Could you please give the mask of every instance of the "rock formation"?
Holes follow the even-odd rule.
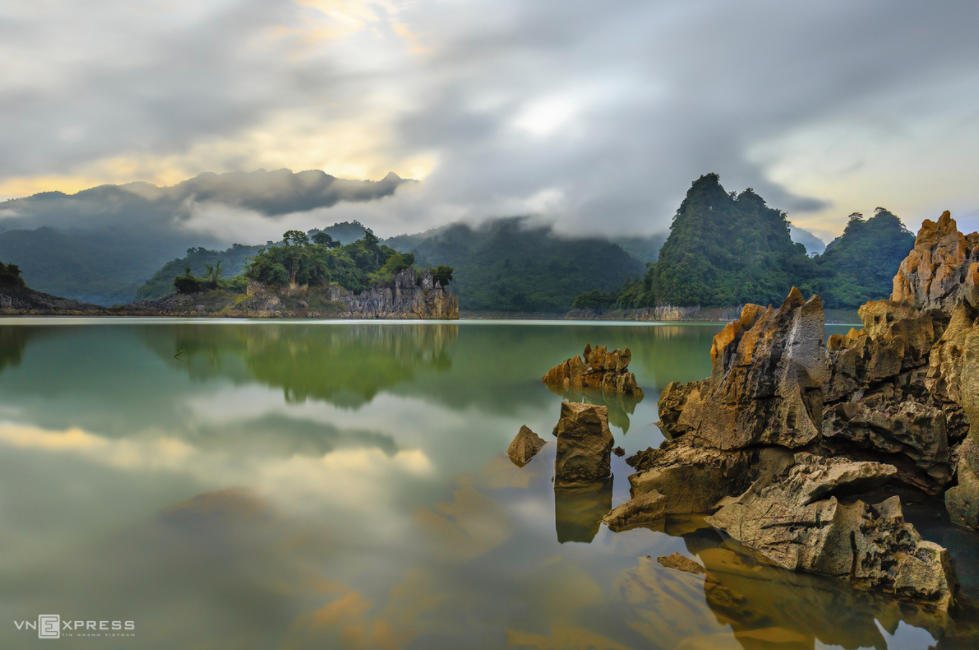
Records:
[[[552,433],[558,438],[555,465],[555,486],[585,485],[606,479],[611,475],[610,466],[611,449],[614,441],[608,423],[606,407],[580,403],[562,402],[560,418]]]
[[[891,299],[867,303],[858,311],[864,328],[825,339],[823,310],[818,296],[806,301],[795,288],[778,309],[749,305],[713,339],[711,377],[698,382],[668,385],[661,394],[659,426],[669,440],[627,460],[638,471],[630,477],[632,500],[610,512],[604,521],[613,529],[648,524],[664,516],[686,513],[712,514],[710,523],[783,567],[842,578],[945,610],[954,602],[956,580],[946,550],[921,538],[904,520],[898,491],[910,489],[943,497],[953,523],[979,529],[979,234],[962,236],[947,212],[937,222],[925,221],[912,251],[900,266]]]
[[[593,348],[587,343],[583,356],[575,356],[552,368],[541,380],[546,384],[564,389],[592,390],[622,394],[637,399],[643,399],[643,391],[636,385],[635,375],[627,370],[632,357],[628,347],[624,351],[616,349],[609,353],[606,346]]]
[[[20,289],[0,287],[0,315],[99,315],[105,313],[105,308],[100,306],[55,296],[25,288]]]
[[[675,552],[667,556],[662,556],[657,558],[657,562],[661,565],[667,568],[673,568],[693,574],[706,574],[706,569],[697,562]]]
[[[270,318],[343,318],[366,319],[459,319],[458,297],[444,289],[434,280],[431,269],[416,271],[412,266],[396,274],[391,282],[374,285],[360,294],[353,294],[339,287],[313,288],[306,286],[275,288],[253,281],[249,283],[246,295],[221,292],[188,295],[174,294],[160,300],[134,303],[111,308],[111,315],[162,316],[184,316]]]
[[[541,438],[528,427],[523,425],[509,446],[507,452],[508,457],[519,467],[525,466],[540,450],[547,441]]]

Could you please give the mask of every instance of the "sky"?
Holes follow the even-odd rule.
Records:
[[[3,0],[0,14],[0,199],[137,181],[169,186],[204,172],[317,169],[344,179],[381,180],[389,171],[421,182],[401,185],[392,195],[273,217],[226,204],[200,202],[186,226],[212,232],[234,229],[259,242],[288,227],[314,227],[355,217],[383,236],[419,231],[457,220],[535,213],[568,233],[648,234],[665,230],[692,180],[715,171],[729,191],[752,187],[796,224],[828,240],[841,232],[849,214],[886,206],[912,229],[948,208],[964,230],[979,228],[979,190],[974,167],[979,149],[979,3],[958,1],[832,0],[805,3],[780,0],[625,0],[598,2],[574,0],[144,0]]]

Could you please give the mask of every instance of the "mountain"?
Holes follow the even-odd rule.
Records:
[[[915,237],[905,227],[899,218],[884,208],[877,207],[874,216],[865,220],[859,212],[852,214],[843,234],[832,242],[823,254],[815,258],[817,269],[817,279],[813,287],[820,295],[826,306],[831,308],[856,306],[868,301],[887,297],[892,291],[893,279],[901,262],[914,246]]]
[[[173,278],[184,274],[189,263],[191,275],[202,276],[207,275],[207,265],[216,266],[220,261],[223,277],[230,278],[242,274],[248,261],[267,245],[256,245],[250,246],[237,243],[227,249],[219,251],[200,247],[187,249],[187,256],[176,258],[166,263],[153,274],[151,278],[141,285],[135,293],[135,300],[141,301],[158,299],[168,295],[174,291]],[[338,223],[324,229],[313,229],[308,233],[311,239],[316,233],[324,232],[345,246],[363,238],[366,229],[359,221]]]
[[[793,241],[804,245],[807,253],[811,256],[823,253],[826,249],[826,244],[820,239],[810,232],[794,225],[789,223],[790,235]]]
[[[394,237],[384,241],[388,246],[414,255],[417,264],[446,265],[454,267],[453,288],[459,296],[460,309],[470,311],[530,312],[563,312],[569,310],[576,295],[591,290],[611,291],[628,278],[643,273],[643,264],[616,244],[599,237],[570,238],[556,235],[550,225],[536,225],[524,216],[492,220],[478,227],[458,223],[417,234]]]
[[[140,182],[96,187],[70,195],[59,192],[48,192],[0,203],[0,257],[19,266],[29,284],[38,290],[106,305],[130,301],[139,287],[166,263],[193,247],[215,247],[221,243],[217,238],[187,228],[192,217],[204,206],[222,206],[233,214],[247,212],[270,218],[335,205],[341,201],[364,202],[391,196],[403,183],[413,183],[391,174],[376,182],[339,179],[319,171],[260,170],[225,174],[206,173],[166,188]]]
[[[646,263],[657,262],[660,251],[668,235],[664,233],[658,233],[650,236],[623,236],[610,238],[611,242],[618,245],[624,250],[640,261]]]
[[[914,238],[895,215],[880,207],[873,218],[865,220],[859,214],[852,215],[846,230],[820,254],[809,258],[805,244],[793,242],[785,212],[770,207],[750,188],[739,194],[725,192],[716,174],[706,174],[693,183],[672,222],[669,236],[660,251],[658,261],[650,265],[644,276],[613,291],[583,293],[577,297],[573,306],[584,309],[641,308],[659,305],[729,307],[747,303],[778,304],[793,285],[807,294],[818,293],[828,308],[854,308],[867,301],[886,298],[890,294],[892,278],[900,262],[913,247]]]

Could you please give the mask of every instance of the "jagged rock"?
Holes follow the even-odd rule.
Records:
[[[608,512],[604,517],[602,521],[613,531],[623,530],[631,527],[650,524],[662,519],[667,513],[667,499],[655,489],[635,497]]]
[[[956,470],[958,484],[947,491],[945,495],[946,507],[949,513],[952,523],[979,531],[979,449],[972,438],[967,438],[958,450],[959,458]]]
[[[654,519],[662,514],[710,513],[714,511],[718,502],[726,496],[741,494],[750,484],[749,472],[753,454],[742,450],[721,450],[700,445],[694,438],[683,437],[665,443],[658,449],[641,452],[627,461],[639,471],[629,477],[633,500],[621,506],[622,511],[616,516],[636,520],[640,512],[644,512],[647,519]],[[663,504],[655,504],[642,497],[653,492],[663,495]]]
[[[799,452],[788,469],[759,479],[742,495],[726,504],[707,521],[785,568],[844,578],[905,597],[928,602],[944,611],[954,603],[955,574],[947,551],[936,544],[922,540],[913,526],[904,522],[899,498],[895,496],[873,506],[858,500],[850,502],[840,500],[885,484],[897,471],[888,465],[837,458],[823,458]]]
[[[575,356],[550,369],[542,379],[545,384],[566,389],[586,389],[618,393],[637,399],[642,399],[644,395],[636,383],[635,376],[626,369],[631,361],[631,351],[627,348],[623,351],[618,349],[608,352],[606,346],[593,348],[587,343],[583,356]]]
[[[822,427],[823,385],[829,378],[828,354],[824,345],[825,329],[822,302],[815,295],[807,303],[794,287],[779,310],[749,304],[744,307],[741,318],[728,324],[714,339],[711,351],[712,374],[709,380],[694,386],[675,387],[667,392],[668,403],[660,418],[671,435],[690,435],[717,449],[736,449],[765,444],[795,448],[805,446],[818,438]],[[683,403],[678,414],[674,404]]]
[[[706,574],[706,569],[699,563],[676,552],[666,556],[657,557],[657,562],[661,565],[668,568],[673,568],[693,574]]]
[[[687,433],[696,427],[701,419],[701,409],[703,402],[703,394],[709,391],[711,384],[708,378],[703,380],[680,384],[676,382],[670,382],[660,394],[659,409],[660,420],[655,424],[667,437],[672,439]]]
[[[610,477],[610,455],[614,440],[608,425],[607,407],[589,404],[562,402],[560,418],[553,431],[558,440],[555,463],[555,485],[580,485],[602,480]]]
[[[934,494],[940,494],[951,477],[951,472],[945,415],[940,409],[912,400],[894,400],[893,391],[884,391],[857,401],[844,402],[829,406],[824,413],[823,437],[830,450],[845,451],[848,447],[876,453],[880,458],[884,455],[897,466],[902,481]]]
[[[540,450],[547,441],[541,438],[528,427],[523,425],[509,446],[507,452],[508,457],[519,467],[525,466]]]
[[[908,302],[918,307],[933,307],[949,312],[957,305],[966,304],[974,308],[979,307],[979,233],[973,233],[967,236],[958,231],[956,222],[952,219],[949,212],[945,211],[936,223],[925,219],[917,236],[914,248],[902,263],[893,283],[892,300]]]
[[[625,449],[620,446],[615,446],[612,451],[615,455],[619,457],[623,457],[625,454]]]

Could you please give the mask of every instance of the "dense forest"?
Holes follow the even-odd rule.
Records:
[[[819,293],[828,308],[853,308],[868,300],[888,297],[892,278],[902,260],[913,246],[914,238],[895,215],[880,207],[868,221],[855,213],[842,236],[832,243],[822,255],[809,256],[804,245],[793,242],[785,213],[770,207],[751,188],[739,193],[724,191],[717,174],[706,174],[693,183],[673,220],[669,234],[656,262],[648,265],[644,276],[613,291],[594,291],[577,296],[574,306],[582,309],[637,308],[666,304],[685,306],[732,306],[747,303],[767,304],[780,302],[792,286],[798,286],[805,294]]]
[[[639,275],[643,269],[642,263],[615,244],[603,238],[566,238],[555,235],[549,226],[533,225],[527,218],[515,217],[494,220],[475,228],[465,224],[458,223],[416,235],[406,235],[385,240],[390,247],[413,254],[420,263],[449,265],[455,269],[454,291],[458,294],[461,309],[472,311],[528,312],[566,313],[579,293],[591,289],[610,292],[630,277]]]
[[[194,275],[188,262],[183,273],[172,278],[172,289],[180,293],[192,293],[218,289],[235,292],[244,292],[249,279],[271,286],[304,285],[312,287],[338,286],[357,294],[376,284],[390,282],[396,274],[414,265],[414,255],[400,253],[382,243],[368,228],[361,239],[345,245],[324,231],[314,231],[312,236],[297,229],[285,232],[281,243],[260,247],[249,259],[242,274],[222,280],[222,261],[218,260],[213,264],[205,263],[206,275]],[[434,279],[444,287],[452,280],[453,268],[441,265],[434,270]]]
[[[26,286],[21,276],[21,272],[18,266],[14,264],[5,264],[0,260],[0,288],[11,290],[25,290]]]
[[[230,278],[243,274],[252,256],[258,253],[264,247],[260,245],[249,246],[236,243],[227,249],[220,251],[200,247],[188,249],[186,256],[169,261],[138,289],[135,300],[153,300],[161,298],[174,291],[173,279],[178,273],[199,277],[208,277],[208,267],[214,267],[220,262],[223,276]],[[332,239],[346,245],[363,237],[366,229],[361,223],[354,221],[337,223],[327,228],[311,230],[307,236],[312,237],[321,232],[328,234]],[[272,247],[274,242],[268,242],[265,247]],[[185,270],[189,266],[189,273]]]

